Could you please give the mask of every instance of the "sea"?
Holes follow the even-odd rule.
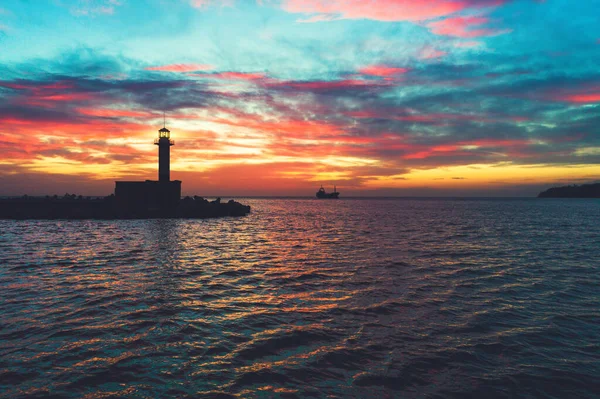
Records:
[[[0,221],[0,398],[11,398],[591,398],[600,397],[600,199],[351,199],[329,200],[289,199],[238,199],[253,208],[247,217],[198,220],[104,220]]]

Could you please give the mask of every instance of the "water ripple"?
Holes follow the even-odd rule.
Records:
[[[0,221],[0,398],[43,397],[189,397],[222,398],[433,397],[594,397],[597,393],[597,377],[600,373],[600,265],[599,228],[600,204],[597,200],[356,200],[247,200],[254,212],[247,217],[212,220],[48,221]]]

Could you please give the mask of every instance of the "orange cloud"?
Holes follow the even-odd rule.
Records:
[[[137,118],[145,118],[156,117],[157,115],[147,111],[137,111],[121,109],[95,108],[78,108],[77,111],[81,114],[89,116],[103,117],[116,118],[122,117]]]

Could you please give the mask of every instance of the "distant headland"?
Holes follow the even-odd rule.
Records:
[[[596,183],[594,184],[574,185],[558,187],[551,188],[542,192],[538,194],[538,198],[600,198],[600,183]]]
[[[0,199],[0,219],[135,219],[158,218],[209,218],[229,216],[244,216],[250,212],[250,207],[232,200],[223,203],[219,197],[212,202],[197,196],[181,198],[181,180],[170,181],[170,147],[176,144],[170,138],[170,131],[164,126],[159,131],[159,135],[154,144],[158,146],[158,181],[147,180],[143,181],[116,181],[114,194],[101,198],[95,198],[66,194],[62,196],[30,197],[26,195],[22,197]]]

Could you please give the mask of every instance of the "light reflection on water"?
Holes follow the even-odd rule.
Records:
[[[599,278],[600,201],[594,200],[342,200],[247,200],[254,212],[246,218],[210,220],[82,221],[0,221],[0,397],[44,396],[208,397],[336,397],[507,396],[590,397],[599,372]]]

